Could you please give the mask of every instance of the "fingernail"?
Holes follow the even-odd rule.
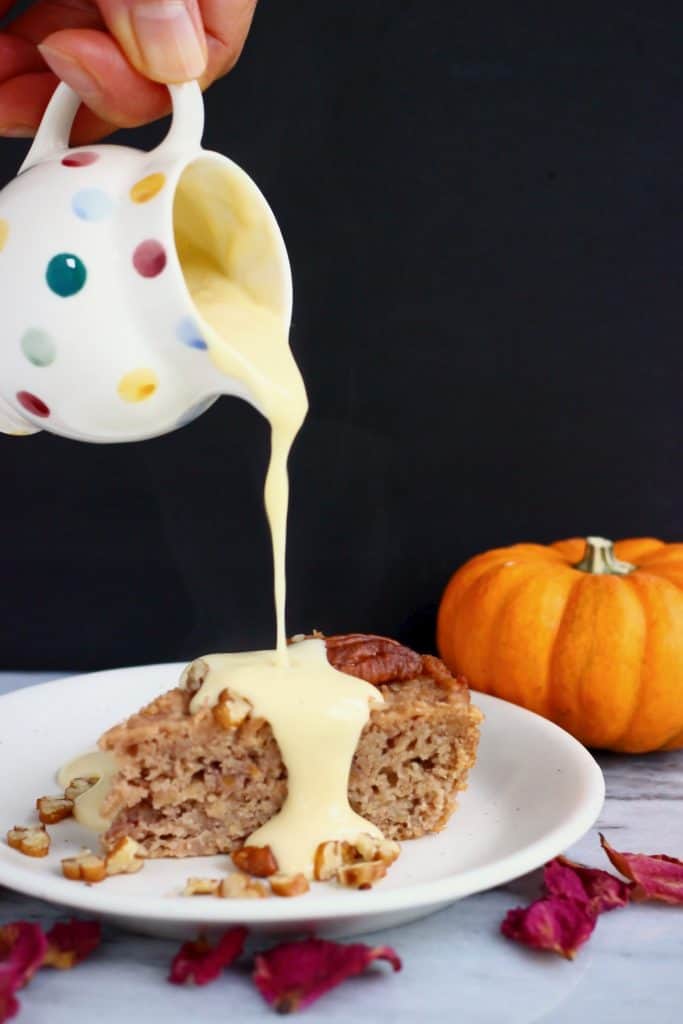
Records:
[[[207,57],[205,42],[184,0],[150,0],[146,2],[134,4],[130,10],[131,27],[144,65],[153,77],[165,81],[184,81],[198,77],[205,69]]]
[[[39,45],[38,49],[48,65],[57,76],[69,85],[86,101],[96,96],[101,96],[102,90],[96,79],[80,64],[69,55],[48,45]]]

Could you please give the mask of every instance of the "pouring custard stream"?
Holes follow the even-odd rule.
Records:
[[[280,812],[245,841],[250,845],[270,846],[282,871],[310,874],[317,844],[333,839],[352,839],[363,831],[381,839],[380,830],[351,810],[346,793],[352,758],[373,702],[383,702],[380,693],[370,684],[337,671],[328,664],[323,640],[311,639],[287,648],[285,624],[285,566],[288,495],[287,458],[307,411],[306,389],[289,347],[284,321],[231,274],[231,262],[242,245],[252,244],[240,234],[240,210],[236,210],[228,246],[223,232],[219,246],[207,249],[207,239],[216,239],[217,229],[208,209],[175,200],[176,243],[185,281],[202,319],[209,356],[220,371],[243,383],[271,425],[271,453],[263,492],[272,542],[276,625],[276,650],[212,655],[201,658],[209,669],[200,690],[192,697],[191,712],[214,705],[225,688],[251,702],[254,714],[269,721],[288,771],[288,796]],[[109,759],[96,772],[92,758],[111,756],[90,754],[65,766],[58,775],[63,786],[76,776],[100,775],[99,796],[77,798],[74,815],[83,825],[102,832],[108,825],[99,812],[113,770]],[[261,238],[260,245],[274,244],[271,238]]]

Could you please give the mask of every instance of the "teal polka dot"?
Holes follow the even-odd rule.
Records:
[[[74,295],[82,289],[86,281],[87,271],[82,261],[76,255],[69,253],[61,253],[56,255],[49,261],[46,272],[47,283],[51,290],[61,297],[68,297]]]
[[[97,222],[106,219],[111,213],[113,204],[109,196],[103,190],[96,188],[88,188],[78,191],[72,198],[72,210],[80,219],[91,222]]]
[[[45,367],[53,363],[56,357],[56,344],[49,334],[42,329],[32,328],[24,333],[21,339],[21,348],[26,358],[34,365],[40,367]]]

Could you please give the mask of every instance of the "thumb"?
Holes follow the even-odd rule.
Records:
[[[146,77],[159,82],[180,82],[199,77],[205,70],[207,59],[207,44],[197,0],[97,0],[97,5],[108,28],[123,50],[130,63]]]

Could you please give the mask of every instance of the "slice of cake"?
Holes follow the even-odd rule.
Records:
[[[185,857],[233,851],[282,807],[287,793],[287,772],[268,721],[250,714],[249,705],[238,699],[190,714],[190,703],[206,675],[207,666],[200,658],[186,669],[180,686],[163,695],[126,721],[105,733],[98,746],[114,755],[119,769],[101,812],[113,822],[103,836],[104,847],[109,850],[124,836],[142,843],[148,857]],[[439,658],[419,655],[391,639],[355,634],[325,638],[327,660],[338,670],[377,686],[385,701],[372,709],[354,755],[348,786],[350,806],[391,839],[409,839],[442,829],[455,809],[457,792],[466,788],[468,774],[475,761],[481,712],[471,704],[465,680],[453,677]]]

